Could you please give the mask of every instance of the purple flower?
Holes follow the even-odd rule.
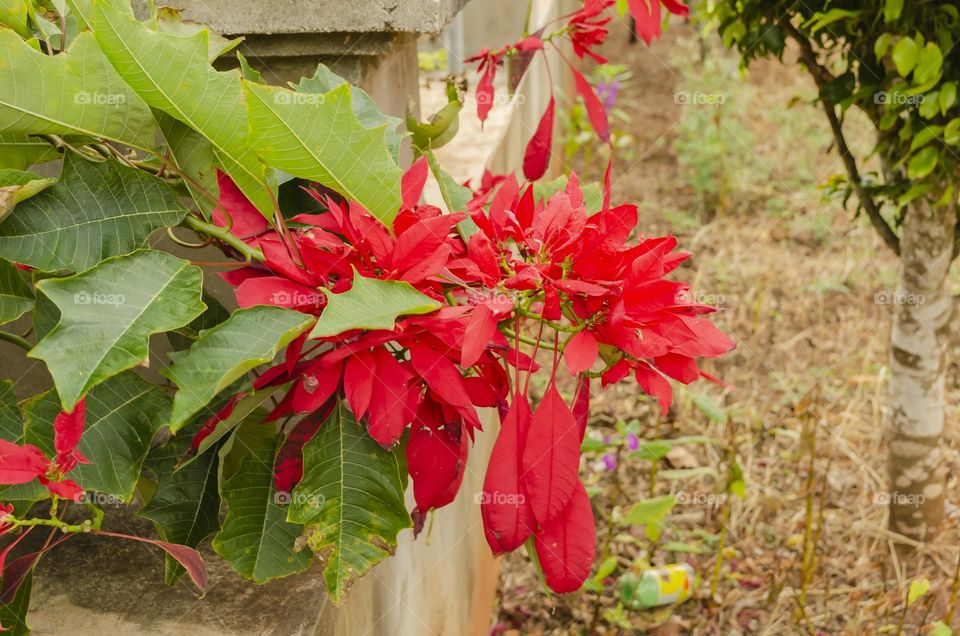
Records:
[[[615,455],[611,454],[605,454],[603,457],[603,461],[607,470],[612,472],[616,467],[617,463]]]
[[[627,437],[627,444],[628,448],[632,451],[637,450],[639,446],[639,439],[637,435],[631,432]]]
[[[609,113],[614,107],[620,88],[620,79],[614,79],[609,83],[602,81],[598,82],[597,87],[597,93],[603,103],[605,110]]]

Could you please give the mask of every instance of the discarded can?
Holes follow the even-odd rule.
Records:
[[[620,582],[621,599],[626,606],[632,609],[644,609],[684,602],[691,597],[696,581],[695,570],[688,563],[679,563],[643,570],[640,574],[628,573],[621,577]]]

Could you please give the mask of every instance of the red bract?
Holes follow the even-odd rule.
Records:
[[[555,101],[552,96],[539,123],[536,131],[526,147],[523,170],[527,179],[533,181],[542,177],[546,172],[549,162],[552,145],[555,105]]]
[[[585,55],[589,56],[597,62],[602,64],[607,62],[606,58],[594,52],[593,48],[603,43],[608,35],[608,31],[605,27],[610,21],[611,17],[601,17],[602,13],[615,4],[615,0],[586,0],[582,9],[574,14],[568,22],[570,37],[575,54],[582,59]]]
[[[55,457],[50,459],[38,448],[30,444],[18,445],[5,440],[0,440],[0,484],[7,485],[27,483],[36,478],[54,495],[74,501],[79,500],[83,494],[82,489],[75,481],[63,477],[80,463],[90,463],[77,448],[83,433],[85,414],[85,399],[81,399],[71,412],[64,411],[57,415],[54,422],[54,437]]]
[[[702,316],[715,309],[693,302],[688,285],[666,277],[690,255],[677,251],[674,237],[629,239],[637,224],[636,206],[609,204],[609,175],[602,210],[589,214],[577,177],[572,174],[563,190],[543,200],[512,176],[486,176],[466,211],[479,230],[465,237],[457,226],[466,213],[445,215],[432,206],[418,204],[427,168],[421,160],[403,178],[403,206],[388,229],[356,203],[313,192],[325,210],[317,214],[295,216],[283,234],[270,229],[243,239],[260,245],[266,260],[224,277],[236,286],[239,301],[287,306],[313,315],[324,312],[326,289],[337,295],[351,289],[355,276],[405,281],[442,305],[429,315],[400,316],[390,330],[353,330],[312,342],[299,339],[289,346],[283,360],[256,380],[254,388],[291,383],[269,420],[304,413],[308,416],[287,435],[274,467],[277,489],[288,493],[302,476],[301,450],[339,400],[344,401],[373,438],[386,449],[402,441],[409,430],[405,450],[416,502],[413,518],[418,530],[427,512],[454,500],[464,473],[470,441],[481,426],[476,407],[498,408],[503,421],[486,470],[481,511],[487,540],[495,554],[514,550],[533,536],[549,586],[558,591],[575,590],[588,574],[593,554],[593,518],[578,475],[580,449],[588,418],[590,377],[601,377],[603,386],[631,377],[666,410],[673,399],[669,378],[685,383],[707,376],[698,366],[697,357],[717,357],[734,344]],[[538,350],[551,354],[551,383],[534,411],[527,398],[528,375],[539,370]],[[560,394],[555,377],[562,365],[577,381],[571,407]],[[228,414],[240,393],[197,434],[204,437]],[[320,297],[314,303],[295,299],[295,295]]]
[[[627,0],[628,6],[635,21],[636,34],[649,45],[653,39],[660,37],[662,20],[660,6],[661,0]],[[689,8],[676,0],[662,0],[663,4],[671,14],[689,16]]]

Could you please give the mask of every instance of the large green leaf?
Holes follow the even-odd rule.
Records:
[[[28,620],[28,613],[31,595],[33,569],[26,573],[23,581],[17,589],[10,602],[5,604],[0,604],[0,623],[7,631],[3,631],[10,636],[29,636],[31,630]]]
[[[158,477],[156,489],[151,499],[138,514],[154,522],[162,539],[171,542],[195,547],[220,528],[220,497],[218,489],[218,454],[215,448],[205,453],[183,470],[173,472],[173,467],[189,446],[189,437],[175,439],[149,456],[145,465]],[[174,559],[167,557],[166,581],[171,584],[185,572]]]
[[[276,492],[273,469],[278,437],[272,443],[245,456],[236,472],[221,485],[222,498],[230,506],[222,528],[213,541],[213,548],[240,574],[261,584],[273,579],[304,571],[311,563],[310,551],[295,551],[295,544],[303,529],[301,525],[287,522],[284,494]]]
[[[181,390],[176,393],[170,427],[175,433],[197,412],[221,391],[250,370],[273,359],[280,350],[309,328],[313,321],[312,317],[290,310],[277,307],[258,306],[236,311],[230,319],[211,329],[201,332],[200,337],[188,351],[171,353],[172,365],[161,372],[175,382]]]
[[[146,245],[148,237],[155,229],[178,224],[187,213],[171,189],[161,180],[141,170],[125,166],[116,161],[90,162],[66,156],[60,182],[19,204],[0,225],[0,251],[6,258],[47,271],[63,269],[82,271],[90,268],[108,257],[128,253]]]
[[[12,29],[24,37],[31,37],[28,21],[30,10],[30,2],[27,0],[4,0],[0,5],[0,23]]]
[[[92,35],[84,32],[78,35],[66,53],[54,56],[46,55],[32,48],[12,31],[0,28],[0,133],[69,134],[83,134],[105,138],[147,149],[154,147],[157,130],[156,124],[146,104],[118,75],[99,49]]]
[[[245,194],[268,219],[272,217],[276,184],[269,182],[266,168],[253,151],[249,142],[249,125],[239,71],[219,72],[208,64],[209,46],[209,31],[203,29],[188,37],[158,32],[105,2],[96,2],[93,6],[91,24],[100,48],[122,78],[152,107],[164,112],[189,126],[210,141],[219,164]]]
[[[23,417],[12,389],[13,381],[3,379],[0,383],[0,439],[19,444],[24,443],[24,428]],[[8,486],[0,486],[0,502],[11,503],[15,506],[15,513],[22,516],[36,502],[49,497],[49,492],[36,480],[27,483]]]
[[[205,309],[201,299],[202,273],[200,269],[167,253],[145,250],[128,255],[108,259],[95,268],[71,277],[39,281],[36,286],[58,307],[61,314],[60,322],[27,355],[47,362],[64,407],[70,409],[91,387],[116,374],[141,364],[148,357],[148,339],[152,334],[178,328],[188,323]]]
[[[398,127],[403,123],[400,118],[389,116],[381,112],[379,108],[371,97],[362,88],[351,86],[353,112],[360,124],[367,128],[377,128],[384,127],[385,142],[394,161],[398,161],[400,145],[403,139],[408,134],[398,132]],[[347,80],[333,72],[326,65],[319,63],[315,73],[311,78],[303,78],[296,84],[290,84],[298,92],[315,94],[326,93],[342,85],[347,84]]]
[[[400,455],[402,450],[387,451],[374,441],[342,402],[303,449],[303,478],[293,492],[287,519],[292,522],[305,524],[307,542],[324,562],[323,573],[330,598],[337,605],[343,599],[351,580],[362,575],[394,551],[398,532],[412,524],[404,502],[404,468]]]
[[[386,149],[383,124],[373,129],[364,127],[353,112],[350,85],[343,84],[324,94],[303,94],[284,88],[257,84],[243,79],[249,107],[252,141],[265,162],[289,174],[318,182],[358,202],[383,222],[389,224],[397,213],[401,204],[400,182],[402,171]]]
[[[25,135],[8,133],[0,135],[0,168],[22,170],[35,164],[56,159],[59,155],[55,148],[41,139]]]
[[[368,278],[355,274],[352,289],[338,295],[327,292],[327,304],[309,337],[316,338],[333,336],[355,329],[380,329],[389,330],[394,328],[396,319],[399,315],[424,314],[435,310],[442,306],[438,302],[423,294],[404,281],[383,280]]]
[[[34,295],[29,285],[24,281],[20,272],[8,261],[0,259],[0,325],[16,319],[31,309],[34,304]]]
[[[125,503],[131,500],[153,437],[166,422],[170,409],[170,398],[158,387],[150,384],[131,372],[126,372],[109,379],[93,388],[87,395],[85,429],[79,445],[80,452],[90,460],[90,464],[79,464],[69,475],[85,489],[112,496]],[[26,415],[25,441],[36,445],[52,456],[54,452],[54,420],[61,410],[60,401],[53,389],[26,402],[23,407]]]

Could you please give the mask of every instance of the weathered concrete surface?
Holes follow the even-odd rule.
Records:
[[[347,2],[324,0],[275,0],[256,2],[245,0],[170,0],[166,3],[183,9],[186,17],[227,35],[267,33],[271,34],[286,33],[383,32],[438,33],[468,0],[354,0]]]

